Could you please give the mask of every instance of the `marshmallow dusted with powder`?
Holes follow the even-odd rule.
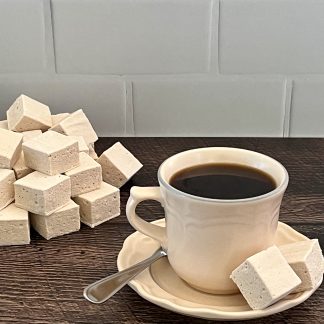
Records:
[[[65,118],[52,128],[52,130],[66,135],[73,136],[82,136],[87,144],[97,142],[98,138],[90,122],[84,113],[82,109],[72,112],[67,118]]]
[[[7,169],[0,169],[0,210],[4,208],[11,203],[14,199],[14,183],[16,180],[14,173],[14,171]]]
[[[19,179],[34,171],[34,170],[30,168],[26,165],[23,151],[22,151],[19,158],[15,164],[14,163],[13,169],[15,173],[16,179]],[[42,134],[43,133],[39,130],[34,130],[30,131],[22,132],[23,136],[23,143],[28,141]]]
[[[44,131],[48,129],[52,126],[52,119],[49,107],[25,95],[20,95],[8,110],[7,113],[8,129],[15,131],[20,132],[32,130],[42,130]]]
[[[0,211],[0,246],[9,245],[16,245],[29,244],[30,240],[30,232],[29,225],[28,212],[27,211],[17,207],[15,204],[11,204]]]
[[[0,168],[4,168],[11,169],[20,157],[23,138],[23,135],[18,133],[3,129],[0,128]]]
[[[120,194],[118,188],[110,184],[103,182],[103,174],[107,180],[121,186],[133,176],[143,165],[125,148],[118,142],[105,152],[100,160],[105,168],[104,174],[100,164],[95,161],[98,157],[93,146],[98,138],[88,118],[81,109],[71,113],[63,113],[51,115],[49,107],[25,95],[20,95],[7,111],[7,120],[0,121],[0,245],[25,244],[29,243],[29,226],[28,213],[30,213],[30,220],[37,233],[48,239],[80,230],[80,220],[89,226],[94,227],[110,219],[120,215]]]
[[[23,152],[21,152],[21,154],[19,158],[13,167],[15,174],[17,180],[20,179],[33,172],[34,170],[26,166],[26,165]]]
[[[28,131],[22,132],[23,136],[23,143],[28,141],[42,134],[42,131],[40,130],[30,130],[32,131]]]
[[[79,152],[83,152],[89,154],[89,148],[84,139],[83,136],[68,136],[68,137],[78,141]]]
[[[324,268],[323,270],[324,261],[322,252],[319,243],[317,239],[310,240],[306,240],[279,246],[281,252],[287,261],[294,271],[302,281],[302,284],[296,288],[294,292],[298,292],[303,291],[314,288],[318,283],[323,275]]]
[[[56,114],[52,115],[52,126],[53,124],[52,128],[59,123],[64,119],[68,117],[71,114],[67,113],[58,113],[60,114]]]
[[[80,212],[81,222],[93,228],[98,225],[119,215],[120,215],[120,196],[119,189],[108,184],[102,181],[100,188],[98,189],[75,197],[74,200],[80,207]]]
[[[48,131],[23,144],[23,149],[26,166],[48,175],[53,175],[65,172],[79,165],[79,150],[78,141],[67,136],[52,131]]]
[[[88,153],[91,158],[95,160],[99,159],[98,158],[98,156],[96,152],[95,151],[94,145],[93,144],[89,144],[88,149],[89,149],[89,153]]]
[[[255,310],[263,309],[271,305],[286,296],[297,288],[301,284],[301,280],[292,269],[280,251],[275,245],[252,256],[247,259],[233,271],[230,277],[238,287],[251,308]]]
[[[74,197],[78,195],[92,191],[100,188],[102,180],[102,170],[100,165],[87,154],[81,151],[80,156],[80,165],[72,170],[66,172],[65,174],[70,177],[71,181],[71,192],[72,190],[71,196]]]
[[[50,176],[36,171],[18,180],[14,183],[15,193],[15,204],[19,207],[33,213],[45,216],[49,215],[66,205],[70,201],[71,193],[71,183],[70,178],[64,175],[58,175]]]
[[[7,120],[4,120],[0,121],[0,127],[1,129],[5,129],[8,130],[8,124]]]
[[[103,173],[103,177],[104,181],[114,186],[119,188],[125,184],[131,177],[141,169],[143,165],[138,161],[134,155],[130,152],[119,142],[117,142],[112,146],[104,152],[102,154],[97,161],[102,167]]]
[[[78,231],[80,228],[80,223],[79,206],[71,200],[66,206],[65,206],[48,216],[44,216],[31,213],[30,215],[31,223],[32,227],[43,237],[48,240],[52,238]]]

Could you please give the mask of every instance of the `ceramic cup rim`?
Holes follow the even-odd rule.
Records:
[[[183,151],[171,156],[162,162],[159,168],[157,173],[159,184],[169,191],[176,195],[208,203],[233,204],[237,203],[254,202],[271,199],[279,195],[283,194],[286,189],[288,185],[289,179],[288,173],[286,169],[280,162],[273,158],[267,155],[255,151],[232,147],[204,147],[202,148],[197,148]],[[247,152],[253,154],[257,157],[261,158],[265,158],[283,171],[283,177],[280,183],[271,191],[265,194],[253,197],[240,199],[218,199],[202,197],[186,193],[175,188],[164,178],[162,174],[168,163],[172,160],[178,158],[182,155],[189,154],[193,154],[199,151],[237,151],[238,153]]]

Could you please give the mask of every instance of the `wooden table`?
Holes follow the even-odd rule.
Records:
[[[319,238],[322,247],[324,247],[324,139],[208,138],[101,138],[96,146],[97,152],[101,152],[119,140],[140,159],[145,167],[127,184],[121,190],[122,211],[120,216],[94,229],[83,225],[79,232],[47,241],[33,232],[30,246],[12,247],[0,247],[0,323],[120,323],[208,323],[203,320],[182,316],[156,306],[143,299],[127,286],[109,301],[101,305],[95,305],[88,302],[81,296],[83,288],[94,281],[117,271],[116,258],[124,240],[133,230],[126,220],[125,207],[131,185],[149,186],[157,184],[156,172],[161,162],[174,153],[193,148],[208,146],[231,146],[254,150],[267,154],[281,161],[286,167],[290,175],[290,183],[282,205],[280,219],[310,238]],[[324,285],[322,285],[312,297],[299,306],[268,318],[252,321],[254,323],[324,323]],[[147,221],[163,217],[163,211],[157,203],[145,202],[139,212]]]

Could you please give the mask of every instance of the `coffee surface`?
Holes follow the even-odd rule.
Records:
[[[174,174],[169,181],[170,185],[181,191],[189,194],[206,198],[221,199],[241,199],[255,197],[268,193],[276,188],[276,184],[273,178],[265,172],[255,168],[237,164],[219,163],[213,163],[209,164],[203,164],[181,170]]]

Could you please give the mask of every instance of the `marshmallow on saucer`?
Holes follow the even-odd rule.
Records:
[[[257,310],[263,309],[271,305],[286,296],[301,284],[301,280],[292,269],[280,251],[275,245],[252,256],[247,259],[233,271],[230,277],[233,280],[252,309]]]
[[[311,240],[301,241],[280,246],[279,247],[281,252],[289,264],[298,276],[302,281],[302,284],[295,289],[294,292],[298,292],[307,290],[315,288],[323,274],[324,268],[324,262],[322,252],[319,243],[317,239],[313,239]]]

